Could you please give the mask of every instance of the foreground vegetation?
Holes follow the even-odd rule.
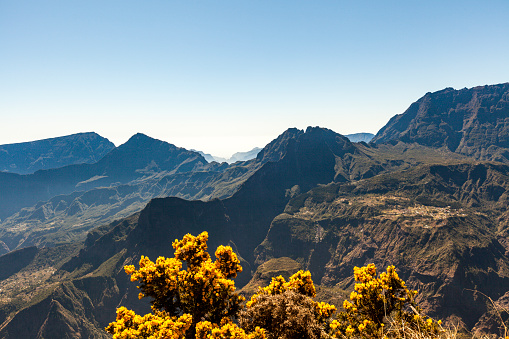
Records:
[[[212,261],[207,251],[208,233],[204,232],[196,237],[188,234],[181,240],[173,242],[174,258],[160,257],[154,262],[142,255],[138,270],[132,265],[125,266],[125,272],[131,276],[131,281],[139,282],[140,298],[151,297],[152,313],[142,316],[124,307],[118,308],[116,320],[105,329],[116,338],[194,338],[203,339],[236,338],[240,339],[313,338],[456,338],[456,330],[445,330],[441,323],[423,315],[415,301],[417,291],[409,289],[397,274],[394,266],[387,267],[386,271],[378,274],[374,264],[354,269],[355,286],[348,299],[343,302],[343,311],[337,312],[336,306],[313,300],[317,293],[309,271],[299,271],[286,280],[281,276],[275,277],[268,286],[262,287],[243,305],[244,297],[237,294],[233,280],[242,269],[239,259],[230,246],[219,246],[215,253],[216,260]]]

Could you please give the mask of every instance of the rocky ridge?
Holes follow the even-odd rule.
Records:
[[[394,116],[376,135],[372,140],[373,143],[381,143],[402,141],[408,143],[416,143],[431,147],[447,147],[450,151],[474,157],[480,160],[488,160],[509,162],[509,82],[500,85],[482,86],[466,89],[456,90],[449,88],[432,93],[428,93],[410,106],[404,113]]]

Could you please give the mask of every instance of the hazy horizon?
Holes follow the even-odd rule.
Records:
[[[81,3],[51,0],[43,2],[6,0],[0,2],[0,111],[1,115],[0,144],[5,144],[43,139],[86,131],[94,131],[119,145],[138,132],[190,149],[195,149],[221,157],[263,146],[289,127],[322,126],[343,134],[366,132],[375,134],[393,116],[401,113],[426,93],[452,87],[458,89],[509,82],[509,68],[507,64],[509,27],[509,1],[429,1],[422,3],[403,1],[376,2],[327,0],[317,3],[302,1],[209,2],[201,0],[190,2],[168,1],[89,1]]]

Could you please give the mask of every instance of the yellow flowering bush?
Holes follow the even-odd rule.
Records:
[[[390,323],[403,324],[407,327],[417,330],[428,337],[436,337],[440,331],[439,323],[433,322],[433,320],[422,315],[419,308],[415,302],[416,291],[408,289],[395,270],[395,266],[389,266],[386,271],[377,276],[377,271],[374,263],[366,266],[354,268],[354,276],[356,283],[354,289],[350,295],[350,300],[345,300],[343,304],[344,311],[339,314],[337,319],[330,323],[331,336],[336,338],[353,336],[369,338],[384,337],[399,337],[398,331],[389,331],[386,326]]]
[[[251,297],[251,301],[248,301],[246,305],[248,308],[255,304],[258,296],[262,294],[277,295],[289,290],[291,290],[309,297],[316,297],[316,290],[309,271],[303,271],[301,270],[291,276],[288,282],[281,275],[271,279],[271,283],[265,287],[259,287],[259,291]]]
[[[282,276],[274,277],[268,286],[259,288],[258,293],[254,294],[246,304],[246,309],[241,312],[239,319],[241,327],[250,331],[255,331],[258,327],[266,330],[266,336],[270,339],[275,338],[298,339],[303,338],[316,339],[324,337],[330,317],[337,311],[335,306],[322,302],[317,302],[312,299],[317,294],[309,271],[299,271],[290,277],[288,282]]]
[[[124,307],[120,307],[117,312],[116,322],[111,323],[106,330],[113,335],[113,339],[151,338],[160,338],[175,339],[184,338],[186,333],[192,322],[192,318],[189,314],[185,314],[177,318],[169,316],[164,312],[158,312],[155,314],[148,314],[144,316],[139,316],[133,311],[129,310]]]
[[[197,324],[196,331],[196,339],[221,339],[225,338],[238,339],[266,339],[265,330],[258,327],[256,327],[252,333],[247,333],[241,328],[234,324],[229,320],[226,319],[222,321],[221,326],[215,325],[207,321],[204,321]]]
[[[143,255],[139,262],[139,270],[132,265],[125,266],[125,270],[132,282],[139,281],[139,298],[151,297],[152,313],[141,317],[124,308],[120,308],[117,312],[117,319],[107,327],[106,331],[113,334],[115,338],[182,338],[185,331],[185,338],[194,338],[198,323],[203,321],[212,324],[209,332],[213,332],[222,320],[235,317],[239,310],[244,298],[236,293],[234,283],[230,278],[236,277],[237,273],[242,271],[239,259],[229,246],[220,246],[215,253],[216,259],[213,263],[207,251],[208,232],[204,232],[195,237],[187,233],[182,240],[176,240],[172,243],[175,257],[171,258],[160,257],[154,262]],[[170,336],[160,335],[161,329],[170,331]],[[202,325],[200,335],[206,332]],[[184,261],[187,269],[182,269]]]

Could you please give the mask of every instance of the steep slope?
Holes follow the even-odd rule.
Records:
[[[275,139],[268,144],[258,153],[256,159],[264,163],[267,162],[276,162],[282,159],[285,154],[289,148],[293,147],[296,139],[305,132],[296,128],[289,128],[280,135]]]
[[[419,144],[432,147],[446,147],[451,151],[471,156],[481,160],[509,161],[509,92],[509,83],[496,85],[475,87],[470,89],[456,90],[449,88],[433,93],[428,93],[410,106],[404,113],[393,117],[377,134],[373,139],[372,143],[382,143],[400,141]]]
[[[282,214],[275,218],[265,239],[255,251],[256,263],[260,264],[272,258],[290,257],[311,271],[315,280],[329,286],[336,285],[351,289],[353,267],[374,262],[380,268],[395,264],[404,279],[421,293],[420,301],[428,313],[436,317],[461,320],[468,328],[472,328],[487,309],[487,305],[473,290],[477,290],[497,300],[509,290],[509,252],[506,213],[509,185],[509,166],[499,164],[482,163],[450,165],[425,165],[400,172],[391,173],[352,183],[334,184],[314,189],[291,200]]]
[[[12,144],[0,145],[0,172],[8,172],[22,174],[30,174],[40,170],[56,168],[74,164],[90,163],[94,163],[98,161],[116,146],[107,139],[102,137],[96,133],[91,132],[89,133],[80,133],[66,136],[28,142]]]
[[[272,219],[283,210],[286,204],[292,196],[301,192],[305,192],[316,185],[329,183],[336,180],[336,158],[346,154],[357,153],[357,149],[346,138],[327,129],[309,127],[305,132],[294,129],[289,129],[260,152],[257,159],[267,161],[262,167],[249,178],[231,198],[226,199],[224,203],[239,235],[237,246],[245,251],[242,255],[249,261],[253,261],[252,252],[257,244],[261,242]],[[345,181],[341,175],[338,180]]]

